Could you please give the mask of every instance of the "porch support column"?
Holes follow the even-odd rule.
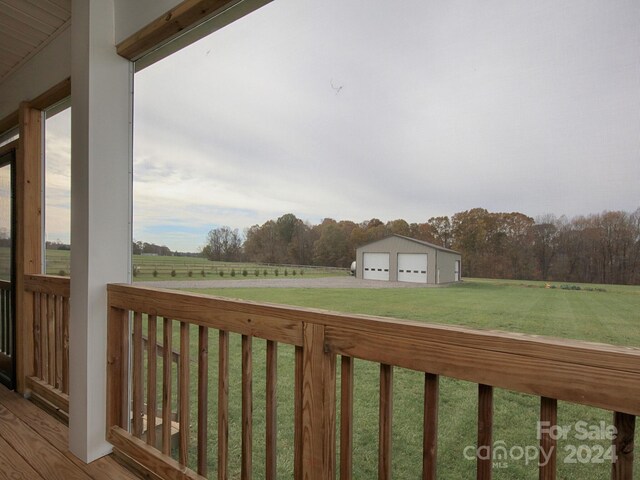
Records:
[[[115,53],[114,0],[72,0],[72,95],[71,268],[70,378],[69,449],[81,459],[89,462],[110,452],[112,447],[106,441],[106,397],[107,283],[128,282],[130,278],[131,250],[131,122],[132,64]]]
[[[43,236],[42,231],[42,197],[43,187],[42,164],[42,111],[30,107],[28,103],[22,102],[19,111],[19,124],[20,134],[16,165],[17,230],[16,249],[16,285],[16,390],[22,394],[28,393],[25,382],[25,378],[33,375],[34,358],[33,353],[33,294],[24,290],[24,275],[42,273]]]

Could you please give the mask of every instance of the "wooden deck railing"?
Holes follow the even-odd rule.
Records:
[[[12,346],[12,338],[14,334],[13,330],[12,313],[12,298],[11,282],[0,279],[0,369],[7,370],[10,368],[12,360],[14,354]]]
[[[70,279],[66,277],[43,275],[25,275],[25,291],[31,293],[33,300],[33,336],[32,340],[33,350],[33,364],[32,375],[27,376],[25,380],[26,387],[35,394],[48,402],[65,414],[69,413],[69,317]]]
[[[169,420],[165,424],[169,426],[169,433],[165,438],[169,438],[169,450],[175,446],[176,441],[179,431],[178,425],[180,406],[180,398],[175,404],[175,408],[171,407],[165,412],[161,411],[157,409],[157,399],[149,392],[148,399],[147,403],[136,405],[138,414],[137,421],[142,420],[142,430],[144,435],[144,439],[151,445],[161,449],[162,434],[158,436],[158,429],[162,427],[163,423],[158,423],[158,418]],[[169,365],[170,369],[178,369],[180,364],[180,351],[174,348],[170,348],[166,354],[163,344],[157,341],[157,332],[152,328],[150,331],[151,338],[156,338],[155,345],[149,343],[149,337],[142,334],[142,351],[149,353],[147,360],[149,370],[157,370],[156,366],[159,358],[163,363],[167,359],[166,365]],[[132,340],[135,344],[139,345],[140,341],[139,332],[134,329]],[[149,384],[150,389],[153,385]],[[155,408],[155,414],[152,412]]]
[[[378,478],[390,479],[392,458],[393,374],[396,366],[424,373],[423,479],[436,479],[440,375],[478,384],[477,446],[491,452],[493,435],[493,388],[507,389],[540,397],[540,421],[556,426],[559,400],[611,410],[617,433],[614,442],[618,461],[612,462],[612,478],[632,480],[635,416],[640,413],[640,350],[575,341],[430,325],[421,323],[243,302],[127,285],[109,285],[108,289],[110,309],[108,343],[108,439],[116,448],[164,478],[202,478],[207,476],[209,383],[209,328],[218,331],[217,420],[217,478],[228,478],[229,443],[229,334],[242,335],[241,479],[252,478],[253,337],[266,340],[266,416],[265,479],[276,479],[277,351],[279,344],[295,345],[294,423],[294,479],[317,479],[352,479],[353,439],[354,358],[380,364],[379,397]],[[540,443],[551,459],[539,467],[540,479],[556,479],[556,439],[550,432],[543,432]],[[145,328],[150,339],[161,331],[164,348],[162,378],[157,378],[155,342],[142,343]],[[179,410],[177,453],[171,450],[171,406],[177,398],[183,407]],[[492,457],[486,455],[476,460],[478,480],[492,478]],[[172,345],[179,344],[180,360],[176,370],[169,369]],[[160,450],[156,448],[155,428],[146,427],[159,410]],[[336,463],[336,414],[340,410],[340,456]],[[198,347],[190,352],[190,326],[198,327]],[[340,355],[340,399],[336,394],[336,369]],[[190,375],[191,365],[197,365],[197,375]],[[188,425],[194,424],[196,430],[191,434]],[[192,419],[190,404],[196,412]]]

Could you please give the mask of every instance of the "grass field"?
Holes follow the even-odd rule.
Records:
[[[320,289],[222,289],[205,291],[220,296],[321,308],[346,312],[379,315],[437,323],[538,334],[640,347],[640,287],[580,285],[581,290],[544,288],[544,283],[504,281],[469,280],[460,285],[437,289],[344,290]],[[477,385],[452,379],[441,378],[439,432],[439,479],[474,478],[475,462],[464,458],[465,447],[475,445]],[[537,460],[526,463],[526,458],[517,458],[521,448],[537,447],[536,428],[539,411],[539,398],[502,390],[495,390],[494,440],[513,453],[494,467],[494,479],[537,479]],[[421,455],[423,376],[416,372],[395,368],[394,379],[393,479],[414,479],[420,477]],[[377,465],[378,365],[358,360],[355,367],[354,458],[354,478],[363,479],[375,478]],[[558,447],[559,479],[610,479],[608,454],[609,439],[577,439],[575,429]],[[293,418],[291,396],[293,385],[293,350],[284,346],[279,350],[279,478],[285,478],[293,460],[291,445]],[[254,456],[256,478],[262,478],[264,423],[264,342],[256,340],[254,347],[254,390],[256,397],[254,407],[254,437],[258,443]],[[240,390],[240,338],[232,336],[230,403],[231,409],[232,478],[239,470]],[[575,426],[579,420],[590,425],[611,424],[611,412],[559,402],[559,424]],[[215,453],[215,393],[210,395],[210,450]],[[215,359],[217,343],[212,335],[210,353]],[[215,385],[216,374],[211,372],[211,381]],[[589,291],[584,288],[598,288],[602,291]],[[636,444],[640,444],[640,432],[636,437]]]
[[[560,288],[563,284],[553,284],[556,288],[544,288],[545,282],[466,279],[463,283],[444,288],[406,289],[233,289],[199,289],[194,291],[233,298],[318,308],[343,312],[376,315],[428,322],[568,338],[630,346],[640,347],[640,286],[580,285],[581,290],[569,290]]]
[[[280,265],[233,262],[215,262],[199,257],[155,256],[133,255],[134,274],[133,278],[134,282],[141,281],[184,280],[231,279],[280,278],[292,278],[302,276],[309,278],[343,275],[347,275],[347,269],[327,267]],[[62,250],[46,250],[46,273],[50,275],[57,275],[68,276],[70,271],[70,252]]]

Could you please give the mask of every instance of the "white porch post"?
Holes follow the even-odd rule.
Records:
[[[72,0],[72,105],[71,288],[70,351],[70,385],[69,446],[71,451],[87,463],[110,452],[111,448],[105,439],[106,388],[107,282],[129,282],[131,255],[131,116],[132,64],[115,53],[114,0]]]

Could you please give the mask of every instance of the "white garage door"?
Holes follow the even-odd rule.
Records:
[[[418,283],[427,283],[427,254],[398,254],[398,281]]]
[[[363,253],[363,278],[371,280],[382,280],[389,281],[389,253]]]

